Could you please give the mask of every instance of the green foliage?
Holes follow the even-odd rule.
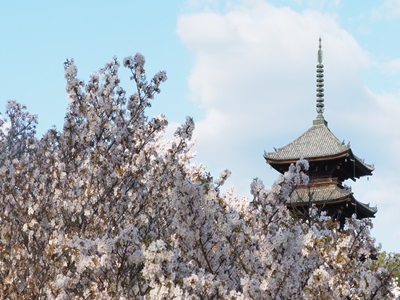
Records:
[[[374,269],[384,268],[396,278],[397,286],[399,286],[400,288],[400,253],[388,253],[384,251],[383,252],[379,254],[376,260],[371,264],[371,268]]]

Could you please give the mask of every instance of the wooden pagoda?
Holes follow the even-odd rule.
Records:
[[[299,137],[287,145],[272,152],[265,152],[264,157],[269,165],[282,174],[287,171],[290,165],[302,157],[308,160],[310,167],[308,173],[310,179],[308,185],[303,185],[296,188],[287,204],[292,211],[302,214],[308,214],[310,206],[314,205],[344,225],[345,219],[355,214],[358,219],[374,217],[377,211],[377,207],[372,207],[355,199],[350,187],[345,186],[343,182],[348,179],[355,181],[361,177],[371,175],[374,169],[373,165],[368,164],[354,154],[349,144],[340,141],[328,128],[328,124],[323,115],[324,109],[324,86],[321,42],[320,38],[319,43],[317,73],[317,94],[316,107],[318,115],[313,122],[313,126]]]

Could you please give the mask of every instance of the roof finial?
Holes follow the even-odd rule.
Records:
[[[321,42],[322,40],[320,36],[319,40],[319,44],[318,57],[318,63],[321,64],[322,64],[322,51],[321,47],[322,48]]]
[[[323,76],[324,71],[322,61],[323,55],[321,43],[321,38],[320,36],[319,41],[318,60],[317,69],[316,90],[317,92],[316,97],[317,95],[316,104],[316,110],[318,114],[316,120],[314,120],[314,124],[323,124],[327,125],[327,123],[324,119],[323,113],[324,111],[324,79],[323,80],[324,74]]]

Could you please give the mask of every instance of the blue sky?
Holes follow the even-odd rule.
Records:
[[[184,122],[186,115],[192,115],[196,122],[197,160],[205,164],[214,175],[227,168],[234,172],[226,187],[234,186],[238,195],[247,195],[252,178],[259,177],[269,186],[278,174],[264,163],[263,152],[287,144],[310,127],[315,116],[315,67],[317,60],[318,38],[322,37],[325,71],[325,117],[332,132],[339,138],[350,142],[356,155],[375,165],[376,170],[371,178],[348,183],[352,188],[357,199],[378,207],[378,213],[374,221],[373,235],[383,246],[383,250],[400,252],[400,201],[399,197],[400,137],[400,47],[397,36],[400,25],[400,2],[395,0],[374,1],[260,0],[227,1],[207,0],[155,1],[73,1],[64,2],[46,1],[9,1],[0,4],[0,36],[2,41],[0,51],[0,111],[4,112],[7,99],[15,99],[27,105],[29,111],[39,115],[39,136],[53,125],[61,129],[67,105],[63,64],[66,58],[75,58],[80,79],[86,80],[92,72],[101,67],[115,55],[122,61],[123,57],[140,52],[146,57],[146,69],[149,77],[159,70],[167,70],[168,79],[149,114],[165,113],[172,126]],[[123,84],[129,92],[130,84],[127,73]]]
[[[183,101],[185,81],[189,71],[190,56],[182,45],[176,33],[176,19],[180,12],[183,3],[160,1],[91,1],[17,1],[12,3],[0,4],[2,45],[0,59],[3,71],[1,75],[2,86],[0,101],[15,99],[28,105],[30,111],[39,115],[39,132],[43,132],[54,124],[60,129],[67,104],[65,96],[65,84],[63,64],[66,58],[74,58],[79,68],[79,74],[84,80],[94,71],[101,67],[115,55],[122,61],[123,57],[140,52],[144,54],[148,62],[147,67],[149,76],[160,69],[167,69],[170,79],[164,86],[165,92],[160,98],[166,97],[174,99],[182,99],[179,107],[190,110],[191,103]]]

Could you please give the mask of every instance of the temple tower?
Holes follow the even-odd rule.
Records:
[[[308,160],[310,165],[308,174],[310,178],[309,184],[297,187],[287,203],[288,208],[294,212],[301,215],[307,214],[310,206],[315,204],[321,211],[325,211],[343,226],[345,219],[355,214],[358,219],[374,217],[378,209],[356,200],[350,187],[345,186],[343,182],[348,179],[355,181],[361,177],[371,175],[374,169],[373,165],[368,164],[354,154],[349,144],[340,141],[328,128],[328,123],[324,118],[324,67],[322,63],[321,37],[319,43],[316,85],[317,96],[316,105],[317,117],[313,122],[313,126],[296,139],[287,145],[272,152],[265,152],[264,157],[269,165],[282,174],[287,171],[290,165],[302,157]]]

